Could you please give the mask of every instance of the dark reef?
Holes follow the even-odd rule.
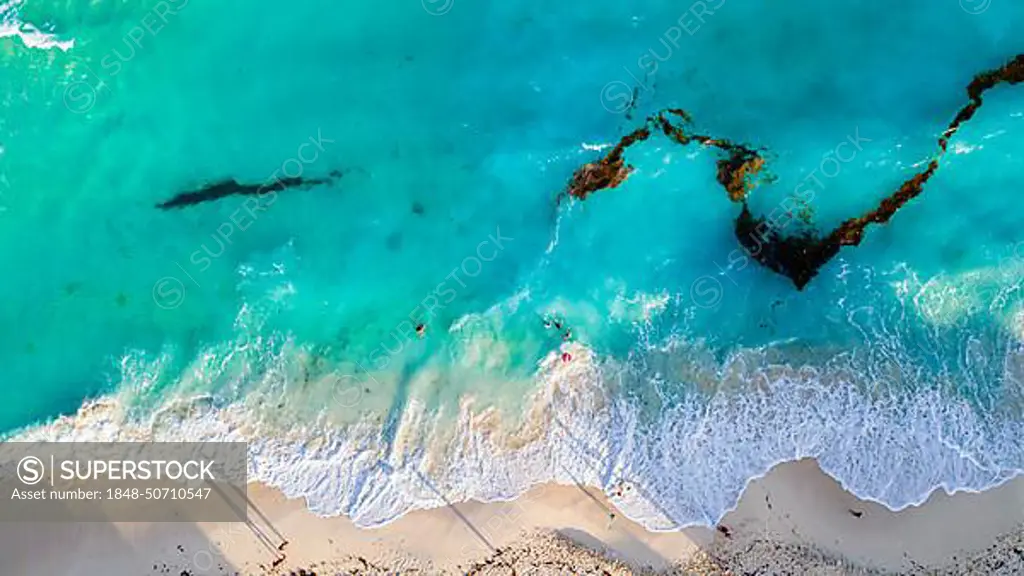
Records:
[[[329,173],[328,177],[308,179],[300,177],[285,177],[261,184],[242,184],[233,179],[222,180],[195,190],[180,193],[168,200],[155,206],[160,209],[165,210],[185,207],[237,195],[257,195],[261,196],[293,188],[303,189],[334,182],[343,175],[341,171],[336,170]]]
[[[764,219],[753,217],[745,201],[735,225],[736,236],[751,257],[766,267],[791,279],[798,290],[803,289],[817,273],[819,269],[838,253],[842,246],[856,246],[861,242],[865,228],[871,224],[884,224],[904,205],[923,191],[923,186],[939,167],[937,159],[932,159],[925,170],[903,183],[894,194],[884,199],[877,208],[860,217],[847,220],[825,237],[821,238],[807,231],[784,237]]]
[[[859,217],[846,220],[825,237],[819,238],[806,234],[783,238],[776,230],[769,230],[762,249],[753,251],[748,244],[753,230],[766,224],[764,219],[753,219],[745,203],[736,224],[736,235],[748,250],[753,258],[765,266],[790,278],[798,289],[802,289],[816,274],[819,269],[840,251],[841,246],[859,246],[865,229],[872,224],[885,224],[905,204],[922,193],[925,185],[940,167],[939,161],[945,153],[949,140],[964,123],[969,120],[982,105],[982,93],[1003,83],[1014,85],[1024,81],[1024,53],[999,68],[976,75],[967,88],[969,103],[962,107],[938,140],[939,152],[928,164],[925,169],[904,182],[895,192],[883,199],[876,208]]]
[[[967,87],[968,103],[960,109],[938,141],[939,151],[923,170],[906,181],[875,208],[859,217],[848,219],[826,235],[820,236],[807,228],[785,236],[765,219],[752,214],[747,203],[747,196],[757,185],[756,177],[761,173],[765,163],[763,156],[751,148],[708,136],[686,133],[682,126],[673,123],[669,117],[674,116],[686,124],[692,120],[686,112],[678,109],[666,110],[648,119],[643,127],[626,136],[601,160],[587,164],[576,171],[568,188],[568,195],[583,200],[594,191],[619,186],[633,170],[623,159],[624,150],[631,145],[651,136],[650,125],[657,126],[669,138],[684,146],[694,142],[720,149],[727,155],[717,162],[717,180],[727,192],[729,199],[743,205],[733,227],[738,241],[753,259],[769,269],[789,278],[799,290],[804,288],[827,262],[837,255],[842,246],[858,246],[868,225],[887,223],[898,210],[923,192],[924,186],[937,171],[950,139],[963,124],[972,118],[982,104],[982,93],[1004,83],[1012,85],[1024,82],[1024,54],[1017,56],[1002,67],[976,75]]]

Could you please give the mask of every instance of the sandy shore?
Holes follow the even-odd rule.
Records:
[[[241,524],[5,524],[0,527],[0,557],[5,575],[73,575],[338,574],[668,574],[783,573],[840,574],[889,573],[1024,573],[1024,478],[980,494],[934,494],[924,505],[897,512],[853,497],[809,460],[780,465],[747,488],[736,510],[727,515],[717,529],[694,528],[674,533],[651,533],[615,512],[597,489],[572,486],[539,486],[515,502],[482,504],[473,502],[409,515],[379,530],[360,530],[343,518],[322,519],[307,512],[300,501],[287,500],[277,491],[257,484],[250,487],[252,527]]]

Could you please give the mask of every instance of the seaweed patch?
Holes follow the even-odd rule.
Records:
[[[769,269],[790,279],[798,290],[803,289],[826,263],[836,256],[842,247],[859,245],[868,226],[887,223],[898,210],[923,192],[924,186],[937,171],[950,139],[963,124],[972,118],[983,103],[982,94],[1003,83],[1013,85],[1024,82],[1024,53],[999,68],[977,74],[967,86],[968,103],[961,108],[938,140],[939,153],[927,163],[925,168],[904,182],[873,209],[858,217],[848,219],[823,237],[806,228],[785,236],[770,225],[764,217],[754,217],[746,201],[750,192],[756,187],[765,164],[764,156],[754,149],[710,136],[688,133],[684,126],[692,121],[690,115],[681,109],[665,110],[647,119],[644,126],[627,135],[601,160],[587,164],[576,171],[568,188],[568,195],[582,201],[598,190],[617,187],[629,176],[633,169],[622,157],[626,148],[651,136],[650,126],[655,126],[666,136],[681,145],[696,143],[717,148],[726,154],[717,163],[717,181],[725,190],[730,200],[741,204],[741,211],[735,221],[734,230],[737,240],[753,259]]]
[[[798,289],[802,289],[817,273],[819,269],[838,253],[843,246],[855,246],[860,244],[865,230],[871,224],[886,224],[898,210],[923,192],[924,186],[940,167],[939,160],[945,155],[949,139],[982,106],[982,93],[1003,83],[1013,85],[1024,82],[1024,53],[999,68],[976,75],[967,88],[969,102],[961,108],[938,140],[939,152],[922,170],[907,180],[894,192],[882,200],[876,208],[859,217],[848,219],[827,235],[819,238],[807,233],[786,237],[769,228],[761,250],[750,252],[753,258],[770,269],[790,278]],[[753,218],[744,202],[743,210],[735,223],[737,238],[743,243],[749,232],[765,222],[763,218]]]
[[[764,159],[758,151],[747,146],[700,134],[690,134],[685,128],[691,121],[690,115],[681,109],[668,109],[648,118],[643,126],[622,137],[616,145],[601,159],[585,164],[575,171],[565,193],[559,196],[559,201],[566,195],[583,201],[591,194],[600,190],[617,187],[625,181],[633,171],[633,167],[625,162],[624,153],[630,147],[651,137],[658,130],[670,139],[684,146],[695,142],[724,151],[727,155],[718,162],[717,180],[725,187],[733,201],[742,201],[755,185],[753,181],[764,165]]]

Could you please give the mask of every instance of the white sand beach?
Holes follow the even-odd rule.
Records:
[[[287,500],[277,490],[254,484],[249,487],[251,527],[244,524],[8,524],[0,526],[0,554],[5,574],[54,576],[58,575],[223,574],[267,575],[298,574],[712,574],[746,573],[867,574],[881,573],[1016,574],[1024,570],[1024,478],[983,493],[933,494],[924,505],[896,512],[852,496],[819,469],[812,459],[781,464],[747,487],[736,509],[726,516],[717,529],[691,528],[680,532],[652,533],[617,513],[598,490],[573,486],[539,485],[516,501],[484,504],[471,502],[434,510],[414,512],[382,528],[363,531],[344,518],[319,518],[307,512],[301,501]]]

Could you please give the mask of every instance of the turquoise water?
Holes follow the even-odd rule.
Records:
[[[723,1],[487,5],[463,0],[377,3],[102,2],[74,4],[28,0],[5,5],[0,82],[0,207],[0,429],[70,435],[46,424],[96,399],[114,399],[119,409],[96,434],[231,435],[252,442],[253,475],[309,499],[311,508],[375,524],[442,501],[416,483],[417,473],[433,479],[449,499],[509,497],[542,480],[583,481],[610,490],[625,479],[639,488],[620,505],[655,529],[717,520],[746,482],[776,462],[810,455],[856,493],[896,508],[921,500],[932,488],[981,489],[1017,474],[1024,463],[1021,403],[1024,256],[1023,207],[1016,199],[1024,162],[1024,87],[1002,86],[986,94],[984,107],[955,137],[937,177],[887,225],[870,228],[862,246],[844,249],[804,291],[744,257],[731,227],[738,210],[715,182],[715,151],[652,138],[627,152],[636,170],[626,183],[581,202],[555,204],[574,170],[663,107],[684,107],[701,131],[764,148],[774,183],[757,188],[751,206],[766,214],[812,173],[823,174],[809,205],[821,230],[871,208],[935,154],[935,140],[964,102],[971,77],[1024,52],[1024,8],[1008,2],[792,5]],[[342,171],[332,184],[161,211],[155,204],[215,181],[269,182],[280,175],[319,178]],[[639,98],[628,116],[621,105],[634,87]]]

